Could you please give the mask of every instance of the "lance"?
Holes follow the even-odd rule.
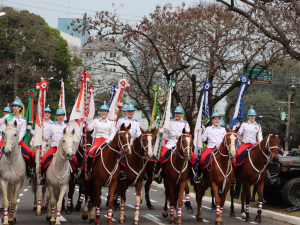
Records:
[[[169,86],[168,97],[166,103],[167,103],[164,111],[162,123],[161,125],[161,121],[158,121],[158,127],[168,128],[169,126],[170,120],[170,116],[171,98],[172,100],[171,95],[173,91],[175,85],[177,84],[175,82],[171,77],[169,83],[168,88]],[[157,164],[161,151],[161,145],[163,133],[161,132],[159,132],[158,139],[157,138],[155,143],[154,150],[154,155],[156,152],[156,157],[154,165],[154,168],[152,176],[154,177],[155,175],[155,171]]]

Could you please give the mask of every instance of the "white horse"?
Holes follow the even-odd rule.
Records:
[[[47,195],[47,201],[45,204],[45,200],[46,186],[44,186],[38,185],[39,167],[39,162],[38,164],[39,158],[39,154],[40,153],[36,152],[35,159],[36,164],[35,165],[35,178],[32,180],[31,185],[31,190],[34,195],[34,206],[33,211],[36,211],[36,215],[42,215],[41,210],[47,210],[49,202],[49,195]],[[44,156],[46,152],[50,149],[50,140],[46,141],[42,141],[42,157]]]
[[[19,134],[17,128],[17,123],[15,120],[13,124],[9,124],[6,120],[5,122],[7,127],[4,135],[4,149],[3,147],[4,154],[0,161],[0,183],[3,194],[4,214],[4,219],[3,224],[13,224],[13,221],[16,221],[16,211],[17,199],[25,177],[26,170],[26,166],[24,158],[22,156],[21,151],[18,144],[19,140]],[[8,196],[8,189],[13,189],[13,193],[11,201],[11,209],[8,217],[8,209],[9,205]]]
[[[50,224],[56,224],[56,225],[60,224],[60,214],[62,206],[62,201],[65,194],[68,188],[69,181],[70,177],[71,166],[69,162],[73,156],[73,148],[74,140],[73,136],[76,130],[73,130],[71,134],[67,132],[64,128],[63,135],[60,141],[58,147],[57,151],[53,158],[52,162],[47,170],[46,175],[46,181],[47,187],[50,193],[51,215]],[[50,207],[48,207],[47,219],[50,217]],[[56,207],[56,212],[57,216],[55,221],[55,205]]]

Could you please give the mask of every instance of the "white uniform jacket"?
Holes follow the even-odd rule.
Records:
[[[71,133],[73,129],[70,125],[64,122],[60,123],[55,122],[51,124],[48,129],[49,129],[44,135],[44,140],[49,140],[51,137],[51,147],[57,147],[59,144],[60,139],[63,137],[63,131],[65,127],[68,130],[66,131]]]
[[[256,122],[253,124],[252,125],[250,121],[243,122],[237,134],[239,136],[243,135],[243,139],[242,142],[247,143],[255,144],[257,139],[259,143],[260,142],[263,140],[261,128],[260,124],[256,123]]]
[[[88,125],[87,131],[90,131],[94,129],[95,137],[95,138],[99,138],[103,137],[103,138],[107,139],[106,143],[111,142],[115,135],[115,123],[114,121],[110,119],[106,119],[104,120],[101,118],[95,118],[92,123]]]
[[[225,135],[226,135],[226,130],[224,127],[218,126],[218,128],[214,128],[216,127],[212,125],[212,126],[207,127],[202,135],[202,142],[208,141],[207,142],[207,148],[212,148],[216,147],[218,148],[221,144],[223,140]]]

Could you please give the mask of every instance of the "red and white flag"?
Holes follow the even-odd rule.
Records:
[[[66,113],[65,100],[65,96],[64,83],[62,78],[61,81],[61,91],[59,103],[59,108],[63,109]],[[67,119],[67,116],[65,113],[64,121],[68,120]]]

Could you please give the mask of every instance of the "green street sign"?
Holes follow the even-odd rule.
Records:
[[[259,67],[255,67],[252,72],[252,78],[253,78],[259,73],[260,73],[256,79],[253,82],[253,83],[258,84],[265,84],[269,85],[272,84],[273,76],[273,69],[269,69],[268,71],[264,70],[261,73],[259,72],[263,69]],[[250,73],[253,67],[248,67],[246,72],[245,70],[245,66],[243,66],[243,74],[250,75]]]

